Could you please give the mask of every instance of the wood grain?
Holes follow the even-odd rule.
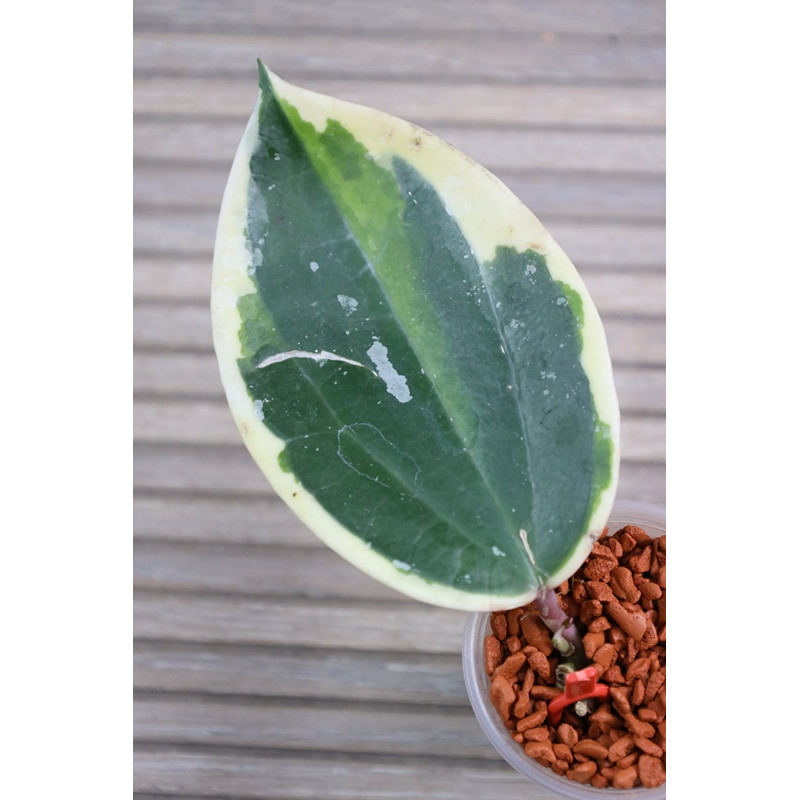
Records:
[[[356,651],[343,646],[333,649],[299,646],[285,642],[275,646],[145,640],[135,641],[133,669],[135,686],[140,690],[155,692],[175,692],[257,698],[286,698],[311,704],[321,700],[366,703],[371,702],[445,706],[465,708],[468,702],[462,674],[460,654]]]
[[[662,3],[651,0],[605,0],[601,3],[576,0],[538,0],[533,4],[518,0],[495,0],[489,5],[483,0],[441,0],[425,5],[425,15],[419,14],[419,7],[412,3],[386,4],[376,14],[373,0],[339,0],[334,4],[321,4],[315,0],[270,0],[268,17],[263,15],[263,4],[258,0],[235,0],[219,4],[202,0],[184,0],[177,4],[165,4],[159,0],[137,0],[134,6],[134,30],[141,31],[263,32],[278,28],[300,31],[307,29],[350,33],[355,31],[362,35],[417,33],[422,29],[450,32],[473,31],[519,35],[549,32],[565,34],[614,35],[649,35],[666,33],[665,9]]]
[[[258,700],[252,697],[234,698],[151,694],[134,698],[134,736],[141,741],[188,744],[223,747],[266,748],[304,752],[362,753],[449,758],[466,758],[496,761],[497,755],[477,724],[468,703],[456,708],[399,705],[390,696],[371,703],[351,700],[334,704],[325,701],[293,700]]]
[[[578,270],[582,271],[585,264],[593,267],[616,268],[622,265],[639,265],[644,269],[663,270],[666,259],[666,246],[663,225],[551,221],[547,225],[549,232],[568,254]],[[135,254],[151,256],[169,254],[204,258],[210,265],[216,229],[217,214],[191,211],[182,214],[176,211],[155,213],[142,211],[138,213],[133,226],[133,241]]]
[[[202,750],[138,746],[134,752],[134,790],[139,793],[172,794],[208,797],[222,797],[232,800],[243,798],[265,798],[269,800],[308,800],[323,797],[339,800],[392,800],[421,797],[431,800],[459,800],[500,796],[508,800],[531,800],[533,786],[497,758],[493,762],[476,764],[467,759],[454,762],[444,762],[434,759],[375,759],[364,756],[344,758],[316,752],[291,758],[285,750],[277,753]],[[560,800],[559,796],[537,787],[535,797],[539,800]]]
[[[412,601],[397,593],[395,601],[329,600],[324,603],[300,597],[276,598],[252,595],[149,591],[139,589],[134,594],[134,636],[144,638],[182,641],[280,645],[289,643],[293,646],[427,653],[460,653],[466,614],[459,612],[425,605]]]
[[[164,304],[143,302],[135,305],[133,310],[134,328],[134,347],[141,350],[163,350],[199,353],[212,353],[212,338],[210,314],[206,306]],[[612,359],[615,365],[636,365],[663,366],[665,359],[665,323],[662,317],[615,317],[608,315],[604,319],[604,326]]]
[[[138,491],[166,491],[230,496],[232,500],[242,497],[261,497],[272,494],[264,478],[248,453],[242,446],[226,447],[169,444],[159,443],[134,445],[133,464],[134,489]],[[665,496],[665,462],[645,462],[631,460],[623,456],[620,472],[618,497],[644,501],[663,505]]]
[[[315,599],[343,598],[389,600],[398,601],[397,593],[364,574],[327,548],[286,547],[234,544],[208,544],[146,541],[135,543],[133,550],[133,586],[150,590],[181,591],[205,591],[285,597],[292,596]]]
[[[666,483],[665,268],[665,4],[651,0],[446,0],[377,4],[370,0],[226,0],[134,0],[133,105],[133,368],[134,796],[140,800],[472,800],[556,797],[528,783],[501,760],[481,732],[468,703],[461,668],[462,613],[421,605],[371,580],[324,546],[274,493],[241,443],[224,399],[212,347],[209,305],[211,261],[219,204],[234,151],[257,97],[255,57],[262,57],[281,77],[315,91],[384,110],[434,131],[488,167],[540,218],[576,264],[604,320],[622,411],[622,457],[618,497],[664,504]]]
[[[568,83],[662,84],[664,80],[664,36],[608,37],[542,36],[534,47],[529,37],[515,36],[498,37],[494,47],[486,47],[486,36],[480,31],[456,38],[418,29],[415,36],[365,38],[353,32],[302,31],[292,35],[264,33],[254,37],[246,33],[235,35],[211,33],[138,33],[132,45],[135,75],[254,76],[257,58],[261,58],[276,74],[293,83],[308,75],[360,79],[369,75],[404,79],[432,77],[458,82],[487,81],[526,83],[533,81]]]
[[[345,100],[376,108],[423,126],[435,123],[456,123],[498,127],[547,126],[634,129],[662,129],[665,124],[665,93],[662,87],[549,85],[543,84],[510,85],[487,83],[480,78],[467,84],[444,84],[435,75],[425,81],[381,80],[369,73],[359,81],[304,76],[301,80],[305,88]],[[244,125],[258,97],[253,73],[237,78],[214,76],[203,78],[193,77],[137,76],[133,82],[133,107],[136,114],[147,119],[228,119]],[[216,154],[215,160],[221,163],[224,154]]]
[[[665,164],[665,138],[662,132],[636,131],[509,129],[437,126],[432,132],[493,172],[553,169],[567,173],[572,171],[611,172],[650,176],[663,175]],[[133,153],[135,158],[168,160],[177,164],[212,164],[228,169],[243,132],[242,121],[192,120],[155,120],[141,121],[134,130]]]
[[[133,352],[134,388],[138,399],[172,399],[179,396],[188,399],[225,401],[215,356],[211,353],[182,353],[168,352]],[[623,411],[644,413],[665,412],[665,383],[663,369],[619,366],[614,373],[619,400]]]
[[[497,175],[528,208],[535,209],[539,219],[565,219],[612,221],[663,222],[665,214],[665,183],[662,175],[631,175],[593,171],[585,173],[541,170],[525,172],[501,171]],[[134,175],[133,188],[134,202],[138,210],[167,210],[171,207],[217,213],[227,178],[227,169],[222,167],[206,167],[201,164],[174,166],[172,160],[141,161]]]
[[[139,400],[134,407],[133,424],[134,442],[220,445],[234,447],[242,442],[226,405],[222,403],[202,400],[159,399],[155,400]],[[663,417],[649,416],[623,415],[621,448],[628,459],[644,461],[663,461],[665,456],[665,423]]]

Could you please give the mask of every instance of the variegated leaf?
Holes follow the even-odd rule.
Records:
[[[619,413],[602,323],[575,269],[538,220],[496,178],[443,141],[404,120],[288,85],[259,64],[261,93],[238,150],[224,196],[215,250],[212,302],[215,347],[229,404],[247,447],[275,490],[308,526],[338,553],[377,579],[424,602],[466,609],[509,608],[530,600],[543,585],[558,583],[578,568],[604,524],[614,498],[617,477]]]

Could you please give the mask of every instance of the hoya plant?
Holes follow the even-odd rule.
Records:
[[[574,266],[535,216],[493,175],[442,140],[404,120],[288,85],[259,63],[260,95],[237,151],[223,199],[215,249],[212,300],[214,341],[227,400],[247,448],[279,496],[325,544],[375,579],[424,602],[465,610],[508,610],[542,596],[578,569],[603,529],[615,495],[619,460],[619,413],[603,325]]]

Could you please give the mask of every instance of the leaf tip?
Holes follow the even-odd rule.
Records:
[[[257,58],[258,71],[259,75],[259,85],[262,91],[266,92],[271,90],[272,87],[270,77],[270,73],[268,69],[260,58]]]

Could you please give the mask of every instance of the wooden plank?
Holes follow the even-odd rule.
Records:
[[[176,492],[229,497],[232,504],[241,498],[274,498],[274,493],[244,447],[221,447],[151,444],[134,444],[133,470],[135,490],[145,492]],[[620,475],[618,497],[663,505],[665,501],[665,462],[644,462],[630,460],[624,452]]]
[[[566,252],[579,270],[583,271],[583,264],[599,267],[613,268],[628,264],[640,265],[644,269],[663,269],[666,259],[665,233],[663,225],[548,221],[543,220],[551,234]],[[191,256],[211,263],[217,222],[217,213],[199,212],[165,212],[140,212],[134,217],[133,240],[136,255],[160,256],[169,255]]]
[[[621,419],[620,450],[626,459],[635,462],[666,462],[666,419],[661,416],[650,415],[644,416],[638,416],[623,413]]]
[[[382,81],[368,75],[358,82],[308,76],[302,79],[302,85],[310,90],[381,110],[423,126],[448,123],[490,124],[494,126],[608,126],[622,128],[663,128],[666,121],[666,95],[662,87],[641,87],[550,85],[539,84],[509,85],[488,84],[479,80],[466,84],[444,84],[434,79],[422,81]],[[170,118],[181,117],[220,119],[228,118],[243,127],[258,97],[254,73],[239,78],[205,77],[135,77],[133,83],[133,110],[136,115],[159,115]]]
[[[606,35],[610,34],[631,35],[665,34],[665,3],[652,0],[605,0],[601,4],[591,0],[538,0],[534,4],[511,0],[495,0],[489,5],[483,0],[439,0],[435,3],[407,3],[385,4],[377,14],[373,0],[339,0],[334,4],[320,3],[316,0],[272,0],[267,7],[259,0],[236,0],[219,3],[206,0],[183,0],[179,3],[164,4],[161,0],[138,0],[134,5],[134,30],[173,31],[239,32],[262,33],[281,28],[292,30],[324,30],[371,35],[441,30],[450,32],[477,31],[485,34],[500,33],[513,35],[550,33]]]
[[[623,412],[641,412],[645,411],[655,414],[666,414],[666,374],[664,369],[654,368],[628,368],[621,366],[614,368],[614,377],[620,404]]]
[[[203,495],[227,495],[235,503],[238,496],[276,499],[274,493],[248,452],[241,444],[234,448],[213,448],[205,446],[146,445],[134,444],[133,453],[133,481],[135,490],[150,491],[175,491]]]
[[[143,741],[230,747],[267,748],[305,752],[369,753],[438,758],[473,758],[494,761],[497,754],[477,724],[470,707],[444,709],[419,707],[409,709],[396,704],[390,706],[352,702],[334,704],[315,702],[259,701],[255,698],[202,698],[171,695],[159,698],[134,698],[133,715],[134,740]]]
[[[581,276],[602,316],[613,314],[662,317],[666,314],[666,295],[665,274],[657,272],[614,271],[610,270],[600,271],[588,270]],[[182,259],[138,257],[134,263],[134,297],[146,301],[163,299],[201,303],[206,311],[210,300],[211,266],[202,258]],[[166,282],[169,289],[163,289]]]
[[[525,205],[535,210],[540,218],[568,218],[586,220],[663,222],[665,215],[665,179],[659,175],[624,176],[603,172],[581,173],[550,173],[544,172],[524,173],[502,172],[497,175]],[[135,167],[133,175],[133,200],[138,210],[168,210],[172,207],[217,213],[227,178],[227,168],[201,165],[175,166],[170,160],[155,164],[148,163]]]
[[[354,567],[328,548],[289,547],[136,541],[133,550],[133,578],[135,587],[151,590],[180,591],[209,591],[256,594],[267,596],[292,596],[321,599],[338,598],[397,600],[398,594]]]
[[[169,541],[290,546],[296,548],[320,548],[324,546],[276,496],[252,497],[243,496],[223,498],[202,496],[192,497],[170,494],[135,496],[133,500],[133,532],[136,541]]]
[[[133,415],[134,442],[153,443],[219,445],[235,446],[241,443],[241,438],[227,405],[220,401],[177,399],[161,399],[157,400],[139,400],[134,403]],[[663,461],[665,457],[665,419],[659,416],[636,416],[622,413],[621,447],[627,458],[634,460],[653,461]]]
[[[251,76],[256,81],[256,60],[261,57],[276,74],[293,83],[302,82],[304,75],[360,79],[372,76],[406,79],[431,77],[459,82],[488,81],[524,83],[528,81],[602,83],[649,83],[661,86],[665,80],[665,47],[663,35],[628,37],[543,37],[535,45],[525,36],[499,36],[490,40],[482,31],[453,38],[433,32],[410,37],[366,38],[354,32],[300,32],[290,35],[267,32],[256,36],[194,33],[136,33],[133,38],[133,62],[135,75]]]
[[[595,173],[612,172],[650,176],[663,176],[665,169],[665,136],[663,132],[637,131],[512,129],[452,127],[439,125],[432,132],[493,172],[529,170],[587,171]],[[223,120],[146,119],[136,122],[133,133],[133,158],[170,160],[173,164],[214,166],[228,169],[244,130],[244,122]]]
[[[153,592],[138,590],[134,594],[134,637],[180,641],[280,645],[380,651],[458,653],[461,649],[466,613],[420,604],[396,592],[397,602],[327,600],[323,605],[316,600],[271,598],[267,597]]]
[[[134,390],[140,396],[168,398],[178,396],[194,399],[224,401],[224,395],[215,356],[211,353],[198,354],[135,352],[133,356]],[[665,375],[663,369],[628,367],[621,366],[614,371],[619,400],[623,411],[642,412],[665,412]]]
[[[304,757],[289,758],[285,752],[238,754],[182,751],[177,748],[145,748],[140,746],[134,750],[134,791],[164,794],[197,795],[202,797],[255,798],[262,800],[395,800],[401,798],[427,800],[464,800],[468,797],[486,798],[501,797],[507,800],[560,800],[560,796],[531,784],[497,756],[494,762],[474,764],[467,760],[448,763],[433,759],[397,760],[387,755],[379,759],[355,756],[334,758],[313,751]]]
[[[133,330],[134,348],[139,349],[208,353],[212,351],[212,339],[210,313],[206,307],[191,305],[166,305],[143,303],[134,306],[133,313],[134,326]],[[663,318],[634,318],[605,316],[603,320],[610,353],[615,366],[635,365],[662,366],[665,362],[665,322]]]
[[[375,653],[342,649],[295,648],[285,643],[275,647],[148,641],[137,640],[134,644],[133,676],[136,689],[160,691],[174,691],[312,699],[317,698],[363,702],[392,700],[399,703],[432,704],[464,708],[468,702],[462,674],[460,654],[425,654],[389,652]]]
[[[175,464],[189,465],[194,463],[190,456],[163,449],[136,457],[144,460],[151,472],[139,478],[133,503],[134,515],[134,534],[137,540],[257,544],[312,548],[321,548],[322,544],[273,493],[246,453],[241,454],[241,458],[232,460],[229,454],[212,453],[204,462],[209,465],[207,485],[216,472],[219,476],[233,464],[233,475],[229,481],[214,484],[214,490],[223,494],[213,497],[175,494],[141,495],[149,489],[157,488],[161,491],[206,491],[202,475],[194,474],[192,480],[176,488],[160,478]],[[619,497],[664,505],[664,465],[623,460],[621,467]],[[240,474],[246,474],[249,480],[234,482]]]

